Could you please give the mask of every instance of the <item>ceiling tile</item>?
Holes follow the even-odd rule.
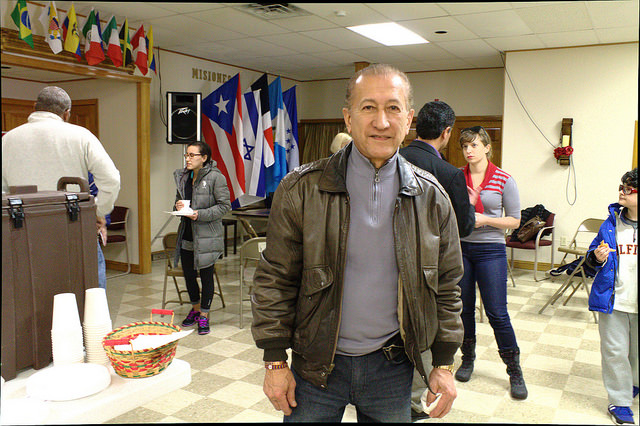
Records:
[[[399,51],[415,60],[434,60],[455,58],[454,55],[433,43],[429,43],[427,44],[399,46],[395,46],[394,49]]]
[[[472,57],[493,56],[499,52],[496,49],[490,46],[485,41],[477,39],[479,40],[455,41],[438,43],[438,46],[459,58]]]
[[[495,55],[495,56],[475,58],[465,58],[465,61],[476,67],[480,68],[499,67],[505,67],[500,55]]]
[[[399,24],[417,33],[431,42],[442,41],[451,41],[471,39],[477,38],[477,36],[458,21],[451,17],[434,18],[413,20],[399,22]],[[435,31],[443,31],[447,31],[447,34],[436,34]]]
[[[72,3],[77,14],[87,15],[93,6],[100,14],[102,19],[109,19],[111,14],[115,15],[120,25],[119,17],[140,20],[144,20],[174,15],[176,14],[171,11],[157,7],[150,3],[139,2],[135,3],[135,7],[132,7],[132,3],[127,2],[56,2],[56,9],[65,9],[65,16]],[[62,3],[68,3],[66,7],[62,7]]]
[[[619,27],[634,26],[638,27],[639,21],[639,5],[638,1],[625,1],[593,2],[585,2],[587,10],[595,28],[604,28]]]
[[[529,34],[533,33],[530,29],[514,10],[505,10],[501,11],[462,15],[455,16],[456,19],[479,37],[493,37],[516,36]],[[522,10],[529,10],[527,9],[519,9]]]
[[[485,39],[486,43],[498,50],[503,52],[506,51],[530,49],[537,49],[544,48],[545,44],[535,35],[526,35],[522,36],[489,38]]]
[[[324,60],[328,63],[340,65],[345,65],[349,64],[353,66],[354,62],[361,62],[366,61],[366,58],[358,55],[352,51],[342,50],[334,51],[329,52],[325,52],[313,53],[312,57],[313,56]]]
[[[393,21],[412,20],[444,16],[449,15],[446,11],[435,3],[371,3],[367,6]]]
[[[211,10],[190,14],[193,17],[201,21],[228,29],[250,36],[257,36],[284,33],[288,30],[271,23],[263,19],[255,17],[249,14],[231,7],[227,7],[219,9]]]
[[[332,29],[311,31],[307,31],[300,33],[307,36],[334,46],[338,48],[346,49],[350,49],[372,47],[378,47],[382,45],[347,29],[341,28]]]
[[[497,11],[511,9],[512,7],[510,3],[506,2],[473,2],[469,3],[435,3],[451,15],[456,15],[473,14],[485,12]]]
[[[595,31],[598,38],[601,43],[610,43],[639,41],[638,26],[618,28],[596,29]]]
[[[383,47],[368,48],[350,49],[350,51],[365,58],[368,62],[375,63],[391,63],[410,60],[411,58],[400,52],[390,47],[382,46]]]
[[[326,52],[335,50],[335,47],[321,42],[301,34],[280,34],[278,35],[264,36],[260,39],[266,42],[281,46],[286,47],[294,51],[307,53],[318,52]]]
[[[224,7],[224,4],[206,2],[198,3],[177,2],[173,3],[169,2],[162,2],[158,3],[154,2],[155,3],[147,3],[162,9],[165,9],[180,14],[196,12],[207,10],[215,9]]]
[[[538,34],[538,38],[545,43],[546,47],[560,47],[577,46],[597,44],[598,40],[595,30],[586,30],[582,31],[577,31],[553,33]]]
[[[299,16],[295,17],[274,19],[272,22],[273,24],[294,32],[326,29],[339,27],[338,25],[324,19],[314,16]]]
[[[518,9],[515,13],[536,33],[553,33],[584,30],[592,28],[592,24],[584,2],[577,2],[572,3],[550,4],[534,7]]]
[[[314,14],[333,23],[343,27],[366,24],[386,22],[389,21],[385,16],[368,7],[363,3],[293,3],[294,5]],[[345,16],[336,16],[336,11],[345,11]]]
[[[265,42],[259,39],[251,38],[243,38],[245,39],[223,40],[218,43],[229,48],[234,48],[240,51],[251,52],[257,57],[288,55],[294,53],[291,49]]]

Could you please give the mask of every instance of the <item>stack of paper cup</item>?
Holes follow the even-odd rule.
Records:
[[[61,293],[54,295],[52,325],[51,335],[52,339],[52,351],[54,366],[84,362],[83,345],[83,336],[75,294],[73,293]]]
[[[93,288],[85,290],[84,322],[83,327],[84,331],[85,347],[88,363],[92,363],[105,365],[110,362],[102,345],[102,340],[106,334],[112,331],[112,322],[110,317],[106,295],[106,290],[102,288]]]

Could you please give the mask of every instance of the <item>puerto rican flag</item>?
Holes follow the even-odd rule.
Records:
[[[232,203],[245,192],[245,175],[243,153],[242,99],[240,84],[240,77],[238,73],[202,100],[202,129],[205,142],[212,148],[212,158],[217,162],[217,166],[225,176],[230,193],[230,199]]]

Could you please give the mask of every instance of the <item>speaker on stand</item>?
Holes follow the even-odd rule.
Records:
[[[167,143],[172,144],[186,144],[197,141],[201,141],[201,93],[193,92],[167,92]]]

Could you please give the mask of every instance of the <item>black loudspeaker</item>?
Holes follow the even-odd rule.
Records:
[[[167,92],[167,115],[168,119],[167,126],[167,143],[172,144],[183,144],[197,141],[201,141],[201,93],[191,92]]]

